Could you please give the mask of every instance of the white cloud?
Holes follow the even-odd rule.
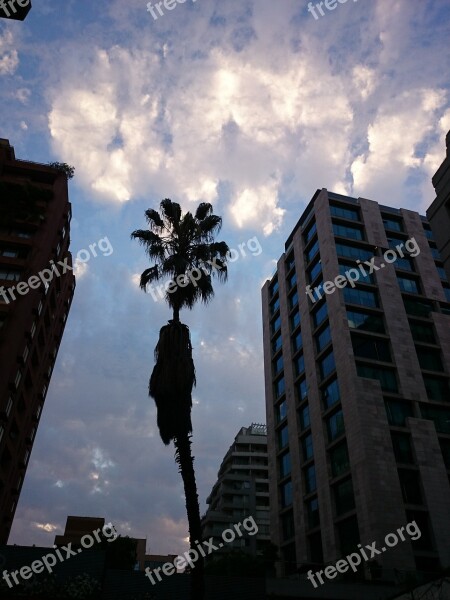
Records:
[[[19,64],[19,59],[17,50],[10,47],[14,44],[14,39],[11,31],[5,31],[3,35],[0,35],[0,75],[13,75]]]

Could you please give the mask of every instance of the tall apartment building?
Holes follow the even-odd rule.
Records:
[[[427,210],[427,215],[434,234],[438,248],[442,257],[443,264],[448,278],[450,281],[450,179],[450,130],[446,137],[446,157],[441,165],[433,177],[432,182],[436,192],[436,198]]]
[[[240,549],[255,556],[261,553],[270,541],[269,530],[269,490],[268,475],[267,430],[265,425],[253,424],[248,427],[241,428],[225,456],[218,473],[218,478],[207,500],[209,507],[202,519],[202,527],[203,539],[213,537],[217,545],[222,542],[222,532],[234,524],[242,522],[247,516],[252,516],[258,525],[258,533],[253,536],[245,535],[241,537],[237,536],[234,542],[227,544],[215,554],[228,552],[234,549]]]
[[[62,266],[49,282],[52,267],[50,260],[71,266],[69,227],[71,216],[71,206],[68,199],[67,176],[51,166],[16,159],[8,140],[0,139],[0,544],[7,542],[55,361],[74,291],[75,281],[72,271]],[[39,275],[45,269],[49,270],[43,280]]]
[[[271,538],[280,548],[282,572],[288,574],[316,565],[333,564],[341,557],[358,550],[358,543],[381,546],[386,535],[414,520],[423,534],[417,541],[405,540],[376,557],[381,578],[403,577],[410,571],[427,571],[450,566],[450,289],[427,218],[409,210],[392,208],[364,198],[352,198],[318,189],[286,242],[276,273],[262,288],[264,352],[270,486]],[[345,273],[352,268],[353,283],[343,286]],[[337,288],[330,284],[341,273]]]

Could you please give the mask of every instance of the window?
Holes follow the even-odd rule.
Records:
[[[363,234],[362,229],[358,227],[342,225],[333,223],[333,231],[335,235],[351,239],[358,240],[363,240],[364,238]]]
[[[432,230],[424,227],[424,231],[425,235],[426,236],[428,240],[434,240],[434,236]]]
[[[297,276],[295,272],[287,279],[287,286],[288,290],[292,288],[297,282]]]
[[[336,527],[337,529],[339,541],[340,551],[343,557],[344,556],[356,551],[354,550],[360,542],[360,537],[357,519],[356,515],[338,523]]]
[[[403,298],[405,309],[408,314],[421,317],[428,318],[430,317],[433,310],[433,305],[430,301],[412,299],[408,298]]]
[[[383,319],[380,315],[375,315],[368,313],[360,311],[349,310],[347,312],[347,321],[350,328],[360,330],[373,332],[378,333],[384,333],[385,331]]]
[[[295,370],[295,375],[297,376],[304,372],[305,368],[304,357],[303,353],[296,358],[294,362]]]
[[[279,330],[281,325],[281,315],[278,315],[275,320],[271,323],[271,331],[272,335],[276,333],[275,332]]]
[[[413,408],[411,403],[402,401],[386,400],[385,404],[388,420],[390,425],[402,427],[406,425],[406,419],[409,417],[413,417]]]
[[[413,272],[415,271],[414,267],[413,262],[411,259],[407,258],[402,258],[398,257],[395,262],[395,266],[397,269],[401,269],[406,271]]]
[[[336,510],[337,515],[343,514],[355,508],[355,501],[354,497],[352,481],[350,478],[345,481],[335,485],[333,489],[334,489],[334,494]]]
[[[19,251],[15,249],[9,248],[0,248],[0,256],[2,256],[8,258],[17,258],[19,255]]]
[[[320,530],[308,536],[309,559],[311,563],[319,565],[324,563],[323,550],[321,535]]]
[[[309,263],[319,250],[319,244],[318,240],[316,240],[309,250],[305,253],[306,258],[306,262]]]
[[[321,306],[314,311],[313,316],[313,322],[315,327],[318,327],[324,320],[327,316],[328,315],[327,311],[327,307],[326,300]]]
[[[302,348],[302,336],[301,332],[298,332],[293,339],[293,351],[296,352]]]
[[[398,473],[404,502],[410,504],[422,504],[422,494],[419,474],[417,471],[400,469],[399,468]]]
[[[339,256],[356,259],[365,260],[371,259],[373,257],[373,253],[369,250],[352,246],[342,243],[336,243],[336,251]]]
[[[436,260],[441,260],[441,255],[437,248],[430,246],[430,250],[432,257]]]
[[[305,489],[306,493],[310,493],[316,490],[316,476],[315,467],[313,464],[304,469],[304,471]]]
[[[286,576],[297,573],[297,568],[296,547],[295,543],[293,543],[282,547],[281,551],[282,557],[282,561],[284,568],[284,572]]]
[[[436,268],[441,279],[445,281],[447,281],[447,276],[445,271],[443,267],[439,266],[436,265]]]
[[[274,385],[275,397],[277,398],[284,394],[285,390],[285,379],[283,375],[278,381],[276,381]]]
[[[280,403],[276,405],[275,409],[276,421],[277,424],[281,422],[287,415],[287,405],[285,400]]]
[[[298,293],[296,290],[294,293],[290,295],[288,299],[289,307],[290,310],[294,308],[294,307],[298,305]]]
[[[409,434],[396,432],[391,432],[394,454],[397,462],[402,463],[412,464],[414,462],[413,457],[411,442],[411,438]]]
[[[360,377],[375,379],[378,379],[380,382],[382,390],[397,393],[398,389],[396,377],[395,372],[381,367],[374,367],[365,365],[357,364],[357,375]]]
[[[397,280],[401,291],[410,293],[414,293],[419,294],[420,290],[419,284],[415,279],[408,278],[401,276],[397,276]]]
[[[280,478],[283,478],[291,473],[291,458],[289,450],[288,452],[284,453],[279,459],[279,466]]]
[[[359,275],[358,282],[360,283],[375,284],[375,280],[373,275],[366,270],[364,276],[360,269],[359,271],[356,266],[352,266],[347,264],[339,264],[339,274],[347,278],[347,274],[350,269],[357,270]]]
[[[389,344],[387,341],[374,338],[367,338],[356,336],[352,336],[352,343],[355,357],[366,358],[368,359],[386,362],[392,362]]]
[[[303,460],[306,461],[312,458],[313,456],[313,448],[312,435],[308,434],[306,437],[302,438],[301,442],[303,455]]]
[[[375,308],[378,307],[378,303],[377,294],[371,291],[362,290],[354,288],[345,287],[343,290],[344,295],[344,299],[346,303],[354,304],[358,304],[363,306]]]
[[[450,287],[443,286],[445,296],[447,301],[450,303]],[[445,312],[443,306],[442,308],[442,312]],[[446,313],[449,314],[450,314],[449,312]],[[446,310],[448,311],[448,309]]]
[[[359,214],[357,209],[348,208],[344,208],[339,206],[334,205],[330,205],[330,212],[332,216],[349,219],[355,221],[359,221]]]
[[[295,265],[295,258],[293,252],[288,256],[288,257],[286,260],[286,272],[289,272]]]
[[[404,242],[406,241],[405,239],[394,236],[388,235],[390,236],[387,236],[388,245],[390,249],[397,249],[397,246],[404,247]]]
[[[308,520],[308,524],[309,528],[313,528],[319,526],[320,522],[319,507],[318,498],[316,497],[307,501],[306,504]]]
[[[288,428],[287,424],[286,424],[278,430],[278,448],[281,449],[287,446],[289,441],[288,438]]]
[[[306,404],[300,408],[299,413],[299,418],[301,430],[304,430],[310,426],[310,421],[309,406],[310,405]]]
[[[295,314],[291,315],[290,320],[291,331],[295,330],[296,328],[300,323],[300,314],[298,309],[293,313]]]
[[[308,392],[308,387],[306,381],[306,379],[302,379],[298,385],[297,392],[298,390],[298,397],[300,401],[304,400],[307,396]]]
[[[430,420],[434,422],[437,433],[445,433],[450,434],[450,409],[431,406],[423,404],[420,408],[421,412],[422,418]]]
[[[386,217],[383,216],[383,222],[385,229],[393,231],[401,232],[405,231],[403,229],[402,222],[397,220],[396,220]]]
[[[326,425],[328,434],[328,438],[330,442],[342,435],[345,432],[343,414],[341,408],[339,410],[326,419]]]
[[[421,369],[429,370],[434,371],[443,371],[443,367],[441,358],[439,350],[434,350],[427,348],[420,348],[416,347],[416,351]]]
[[[450,394],[449,383],[448,379],[443,379],[426,375],[424,375],[423,378],[427,393],[427,397],[432,400],[439,401],[450,401]]]
[[[282,346],[282,340],[281,333],[278,333],[278,334],[272,342],[272,353],[274,354],[280,350]]]
[[[292,538],[295,534],[294,522],[293,511],[291,510],[281,516],[281,528],[282,532],[283,540],[287,540]]]
[[[270,305],[270,315],[273,316],[278,310],[280,306],[280,300],[278,296]]]
[[[312,224],[304,234],[305,246],[310,241],[316,232],[317,230],[316,224],[314,221]]]
[[[308,270],[308,277],[311,284],[317,276],[322,272],[322,266],[321,261],[320,259],[315,262],[313,266],[311,266]]]
[[[20,281],[21,276],[21,272],[20,271],[4,269],[2,269],[4,268],[0,269],[0,279],[8,281],[16,281],[16,282]]]
[[[284,365],[283,357],[281,354],[273,363],[273,371],[274,375],[276,375],[282,370]]]
[[[340,400],[340,395],[338,383],[337,379],[332,380],[322,391],[322,396],[325,408],[325,409],[329,408],[335,404]]]
[[[343,442],[334,447],[330,452],[330,460],[332,476],[335,477],[339,476],[349,470],[350,466],[347,446],[346,442]]]
[[[278,291],[279,287],[278,279],[275,279],[273,283],[270,285],[269,290],[269,297],[271,297]]]
[[[331,342],[331,334],[330,327],[328,324],[317,336],[316,334],[316,339],[317,351],[319,352],[324,349],[326,345],[330,342]]]
[[[322,379],[325,379],[331,372],[335,370],[335,363],[334,356],[333,352],[328,353],[323,359],[319,361],[319,368]]]
[[[284,484],[280,486],[281,506],[283,508],[292,505],[292,481],[290,480]]]
[[[433,326],[429,324],[410,322],[410,327],[413,339],[419,342],[431,343],[435,343],[435,338]]]

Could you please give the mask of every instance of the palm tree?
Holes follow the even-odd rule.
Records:
[[[148,230],[135,230],[130,236],[143,245],[149,258],[154,264],[141,274],[140,286],[145,292],[151,283],[166,279],[165,298],[173,312],[173,319],[161,328],[155,352],[155,365],[149,383],[149,395],[154,398],[157,409],[157,423],[162,440],[166,446],[173,440],[175,448],[175,457],[183,480],[189,529],[190,548],[195,550],[196,543],[201,542],[201,521],[191,446],[192,425],[191,421],[192,389],[196,382],[189,328],[180,321],[179,315],[182,308],[192,309],[197,301],[208,303],[214,295],[212,279],[215,275],[221,281],[227,280],[227,269],[226,260],[229,249],[225,242],[214,242],[215,236],[220,230],[223,220],[214,213],[210,203],[200,203],[194,215],[189,212],[182,214],[180,205],[165,198],[160,205],[160,213],[152,208],[145,212]],[[191,574],[191,600],[202,600],[204,596],[203,559],[200,555]]]

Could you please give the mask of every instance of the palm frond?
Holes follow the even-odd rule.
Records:
[[[158,280],[160,277],[160,272],[157,265],[155,265],[143,271],[140,277],[140,288],[146,291],[148,284]]]
[[[202,202],[203,203],[200,203],[195,213],[195,218],[200,221],[201,221],[210,214],[212,214],[213,207],[210,203],[206,203]]]
[[[156,210],[152,209],[149,209],[145,211],[145,213],[146,219],[150,226],[161,229],[164,227],[164,223],[159,214]]]
[[[171,201],[171,200],[167,198],[162,200],[160,204],[161,210],[165,218],[169,221],[170,225],[174,227],[178,226],[180,221],[182,212],[179,204]]]

